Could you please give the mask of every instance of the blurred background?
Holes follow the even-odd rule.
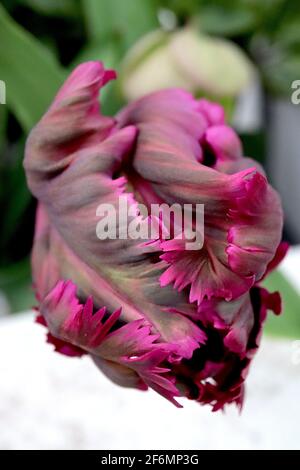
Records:
[[[300,111],[300,2],[295,0],[0,0],[0,201],[1,219],[0,242],[0,412],[0,448],[174,448],[295,448],[298,444],[300,409],[299,399],[300,381],[300,276],[300,158],[299,133]],[[184,411],[179,411],[151,392],[125,391],[109,383],[86,358],[76,362],[54,353],[45,342],[44,330],[33,323],[33,314],[28,312],[35,303],[31,287],[30,262],[36,203],[27,190],[22,164],[25,140],[30,130],[45,111],[65,78],[79,62],[98,59],[118,71],[118,80],[108,85],[101,95],[102,113],[113,114],[125,103],[153,90],[169,87],[183,87],[198,97],[205,97],[221,102],[225,108],[228,121],[234,126],[243,141],[244,153],[262,163],[272,183],[281,194],[286,215],[284,237],[293,247],[280,269],[272,274],[265,283],[270,290],[281,290],[285,312],[279,318],[269,315],[264,341],[248,381],[249,396],[241,418],[232,409],[224,416],[188,403]]]
[[[0,197],[1,219],[0,242],[0,315],[7,315],[25,310],[35,304],[31,288],[29,259],[34,226],[35,202],[27,190],[22,165],[25,141],[29,131],[46,109],[58,88],[72,68],[82,61],[96,59],[117,70],[119,79],[107,87],[101,97],[103,113],[112,114],[125,103],[155,89],[174,86],[184,87],[198,97],[203,96],[219,101],[224,105],[228,119],[240,134],[246,154],[258,160],[266,167],[269,178],[282,195],[286,217],[284,237],[292,244],[300,243],[300,219],[299,215],[300,189],[300,152],[298,142],[300,106],[291,102],[293,81],[300,80],[300,3],[296,0],[155,0],[2,0],[0,6],[0,79],[6,83],[6,104],[0,104]],[[282,290],[285,303],[285,314],[279,319],[270,318],[267,327],[268,332],[296,337],[300,335],[299,296],[294,286],[278,271],[267,281],[270,288]]]

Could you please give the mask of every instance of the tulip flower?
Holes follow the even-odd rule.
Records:
[[[244,383],[252,358],[258,347],[264,321],[269,309],[279,315],[281,309],[279,293],[269,293],[259,283],[284,255],[287,247],[280,243],[283,216],[279,197],[269,184],[263,170],[257,162],[243,156],[242,144],[233,129],[225,124],[223,110],[218,104],[196,99],[182,89],[170,89],[152,93],[128,105],[113,118],[102,115],[98,100],[99,90],[116,75],[98,62],[87,62],[76,68],[58,93],[49,109],[28,137],[24,164],[29,187],[38,201],[35,235],[32,256],[32,271],[39,312],[38,321],[48,327],[48,340],[58,352],[71,356],[89,355],[100,370],[116,384],[145,390],[151,388],[179,407],[180,397],[186,397],[220,410],[228,403],[243,404]],[[158,235],[143,241],[131,236],[98,239],[96,227],[99,221],[99,205],[108,204],[120,215],[119,197],[125,198],[131,210],[128,219],[116,218],[119,229],[126,232],[127,225],[145,222],[137,203],[150,207],[154,204],[204,204],[204,237],[201,249],[188,250],[183,240],[169,233],[169,237],[162,237],[163,223],[160,219]]]

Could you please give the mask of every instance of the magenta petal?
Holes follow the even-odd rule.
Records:
[[[109,334],[111,328],[115,326],[120,316],[121,310],[114,311],[105,321],[106,309],[102,308],[94,313],[92,299],[88,298],[84,305],[80,304],[76,292],[76,286],[70,281],[59,281],[52,291],[45,298],[40,307],[58,350],[64,354],[73,353],[73,345],[91,353],[100,367],[104,367],[104,363],[96,359],[99,356],[107,361],[119,364],[119,371],[122,366],[126,366],[135,371],[140,378],[141,383],[145,383],[174,403],[179,406],[173,397],[180,394],[171,380],[162,375],[170,371],[168,369],[159,365],[167,360],[174,349],[173,345],[155,342],[159,339],[159,335],[153,335],[149,327],[144,324],[144,320],[138,320],[115,330]],[[126,378],[133,377],[128,372]],[[70,342],[71,348],[67,347]]]
[[[207,129],[203,137],[202,142],[204,146],[209,146],[209,147],[215,156],[216,160],[217,160],[216,165],[220,164],[223,161],[240,159],[242,156],[242,147],[241,142],[234,130],[228,126],[224,125],[215,125]]]
[[[172,379],[165,375],[170,370],[159,366],[168,356],[164,351],[156,350],[147,353],[140,357],[129,358],[124,360],[129,367],[134,369],[148,386],[169,400],[176,406],[180,408],[183,407],[173,398],[180,396],[180,392],[175,386]]]
[[[223,107],[216,103],[207,100],[203,98],[198,101],[198,109],[200,113],[204,115],[207,120],[209,126],[215,126],[224,124],[225,120],[225,113]]]
[[[289,249],[289,244],[286,242],[281,242],[278,246],[275,254],[273,259],[270,262],[267,267],[267,269],[265,273],[265,276],[272,271],[277,268],[277,267],[285,257]]]
[[[213,301],[204,301],[198,308],[199,319],[207,326],[214,326],[214,328],[224,331],[224,345],[231,351],[242,357],[245,355],[247,348],[249,335],[254,325],[254,315],[250,297],[248,293],[231,302],[225,301],[218,301],[214,299]]]
[[[70,281],[59,281],[57,284],[41,303],[40,309],[45,318],[50,331],[52,335],[88,351],[92,350],[100,344],[117,321],[121,313],[120,309],[112,313],[107,320],[103,321],[106,311],[104,307],[93,314],[93,302],[89,297],[84,305],[80,304],[76,293],[77,287]]]
[[[233,203],[228,215],[234,224],[230,229],[228,233],[228,240],[229,244],[226,250],[228,256],[229,264],[234,272],[240,273],[244,275],[255,275],[256,280],[260,280],[264,274],[268,265],[274,257],[281,237],[282,223],[282,211],[278,196],[272,188],[267,183],[265,177],[256,172],[246,183],[246,195],[238,198]],[[268,210],[272,206],[272,211]]]
[[[54,336],[49,332],[47,334],[47,343],[48,343],[54,346],[54,350],[59,353],[70,357],[80,357],[88,353],[85,352],[87,351],[81,350],[83,349],[77,347],[72,344],[65,341],[59,339]],[[47,327],[47,323],[42,315],[40,315],[36,318],[36,322],[42,325]]]
[[[138,374],[134,370],[130,368],[125,365],[104,359],[99,356],[92,356],[92,358],[97,367],[114,383],[120,386],[128,388],[136,388],[140,390],[144,391],[148,390],[148,387]]]

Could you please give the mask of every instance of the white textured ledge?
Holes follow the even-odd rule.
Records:
[[[300,367],[292,359],[293,344],[289,341],[264,340],[261,349],[253,363],[249,377],[245,407],[241,417],[233,407],[225,413],[212,414],[208,408],[202,408],[195,403],[186,400],[184,410],[177,409],[153,392],[144,392],[122,389],[109,382],[96,368],[88,358],[70,359],[53,352],[51,346],[44,342],[45,329],[33,323],[33,314],[27,313],[8,319],[0,319],[0,449],[133,449],[140,448],[151,449],[291,449],[299,447],[300,399]]]
[[[300,258],[300,244],[289,248],[287,255],[281,263],[280,266],[280,271],[288,280],[300,294],[300,278],[299,274]]]

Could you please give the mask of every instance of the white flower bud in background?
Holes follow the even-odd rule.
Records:
[[[244,52],[234,42],[202,34],[193,27],[189,26],[173,32],[167,32],[160,30],[155,31],[145,36],[135,44],[124,59],[121,76],[122,80],[121,87],[123,95],[128,101],[136,99],[150,92],[165,88],[180,87],[192,92],[196,96],[206,96],[222,98],[236,98],[249,86],[254,75],[254,67]]]

